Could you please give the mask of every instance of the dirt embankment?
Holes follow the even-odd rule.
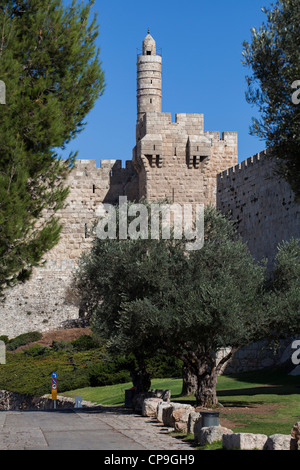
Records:
[[[43,333],[43,337],[39,340],[20,347],[14,351],[17,352],[27,349],[35,344],[38,344],[42,346],[51,346],[54,341],[68,341],[70,342],[84,335],[90,335],[92,331],[88,328],[74,328],[70,329],[61,329]]]

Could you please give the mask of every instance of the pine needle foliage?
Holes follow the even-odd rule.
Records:
[[[86,117],[104,90],[104,75],[96,43],[99,32],[96,17],[90,18],[92,2],[78,4],[74,1],[67,8],[62,0],[25,0],[21,1],[7,0],[0,3],[0,79],[6,84],[6,104],[0,107],[0,292],[19,281],[25,281],[30,275],[33,266],[39,265],[44,254],[59,241],[61,226],[56,212],[63,207],[69,190],[66,184],[66,178],[73,167],[76,154],[72,153],[64,160],[57,154],[84,129]]]

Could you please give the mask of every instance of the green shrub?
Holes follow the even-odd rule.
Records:
[[[7,349],[8,351],[12,351],[18,348],[18,347],[26,345],[32,342],[33,342],[37,341],[41,339],[43,335],[39,332],[35,331],[34,332],[30,332],[22,334],[8,341],[7,345]]]
[[[58,394],[79,388],[121,384],[131,382],[130,371],[136,368],[136,361],[133,355],[125,356],[111,356],[106,352],[103,343],[100,347],[98,341],[91,336],[84,336],[72,342],[64,341],[53,341],[52,347],[44,347],[39,344],[35,344],[20,352],[8,352],[6,365],[0,365],[0,388],[24,394],[39,396],[51,392],[51,375],[54,371],[58,373]],[[181,377],[181,361],[159,354],[147,362],[152,378],[163,377]],[[8,342],[12,351],[18,347],[34,340],[36,341],[41,337],[40,333],[33,332],[13,339]]]
[[[6,358],[7,360],[5,365],[0,365],[0,389],[4,389],[10,391],[35,396],[40,396],[46,394],[51,393],[51,374],[56,371],[58,375],[58,394],[65,391],[89,386],[89,372],[87,364],[95,362],[98,358],[98,353],[78,353],[74,354],[66,353],[62,351],[54,352],[49,347],[48,354],[36,354],[21,352],[8,353]],[[32,345],[33,351],[39,352],[38,348]]]
[[[91,387],[110,385],[114,385],[120,383],[125,383],[130,381],[130,374],[128,370],[118,370],[116,364],[110,363],[96,363],[98,364],[93,364],[89,366],[89,382]]]
[[[152,378],[162,378],[166,377],[173,378],[182,378],[182,361],[176,358],[171,356],[167,356],[163,354],[158,354],[147,361],[147,368],[150,373]]]
[[[7,344],[9,340],[8,336],[4,335],[1,335],[0,337],[0,341],[5,342],[3,343]]]
[[[65,340],[60,340],[62,341],[53,341],[51,346],[54,351],[61,351],[68,352],[72,352],[74,349],[71,343]]]
[[[92,387],[97,386],[114,385],[120,383],[130,382],[131,379],[130,374],[130,370],[134,370],[136,367],[136,362],[133,355],[123,356],[111,357],[110,360],[103,360],[89,366],[89,380]],[[176,358],[163,355],[164,354],[159,354],[147,361],[147,366],[152,378],[162,378],[164,377],[177,378],[182,376],[182,362]]]
[[[36,357],[40,356],[44,356],[50,354],[50,348],[36,344],[23,351],[24,355],[29,356]]]
[[[61,373],[58,369],[58,394],[66,391],[73,390],[80,388],[84,388],[90,386],[89,377],[85,368],[78,368],[76,371],[72,370],[65,370]]]
[[[85,351],[98,348],[99,346],[98,342],[91,336],[89,335],[84,335],[72,341],[71,344],[76,351]]]

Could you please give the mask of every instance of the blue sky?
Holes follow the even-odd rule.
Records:
[[[78,159],[96,159],[98,163],[102,159],[111,159],[132,160],[132,150],[135,144],[136,104],[136,56],[149,27],[151,34],[157,42],[157,47],[162,49],[163,60],[162,111],[172,113],[203,113],[205,130],[214,131],[238,131],[239,162],[266,148],[263,142],[249,134],[249,128],[252,116],[257,116],[257,111],[247,103],[245,98],[246,86],[245,77],[250,71],[241,64],[244,40],[249,40],[251,36],[250,31],[253,26],[259,27],[266,17],[260,9],[264,6],[270,6],[270,0],[216,0],[212,2],[201,0],[165,0],[146,2],[134,0],[96,0],[92,11],[97,12],[100,31],[98,42],[103,69],[105,73],[106,88],[103,96],[99,98],[86,120],[87,124],[85,130],[70,143],[61,155],[66,158],[70,151],[78,151]]]

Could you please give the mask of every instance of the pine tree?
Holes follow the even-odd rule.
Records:
[[[0,79],[6,84],[6,104],[0,107],[0,293],[3,287],[28,278],[33,267],[39,264],[44,253],[53,247],[59,240],[61,226],[56,212],[63,207],[68,191],[65,181],[73,166],[76,155],[72,153],[63,161],[57,153],[85,127],[84,119],[104,90],[104,76],[95,42],[99,34],[96,16],[90,19],[92,1],[78,6],[74,0],[70,7],[65,7],[62,0],[25,0],[21,1],[7,0],[0,3]],[[44,217],[46,208],[48,216]]]

